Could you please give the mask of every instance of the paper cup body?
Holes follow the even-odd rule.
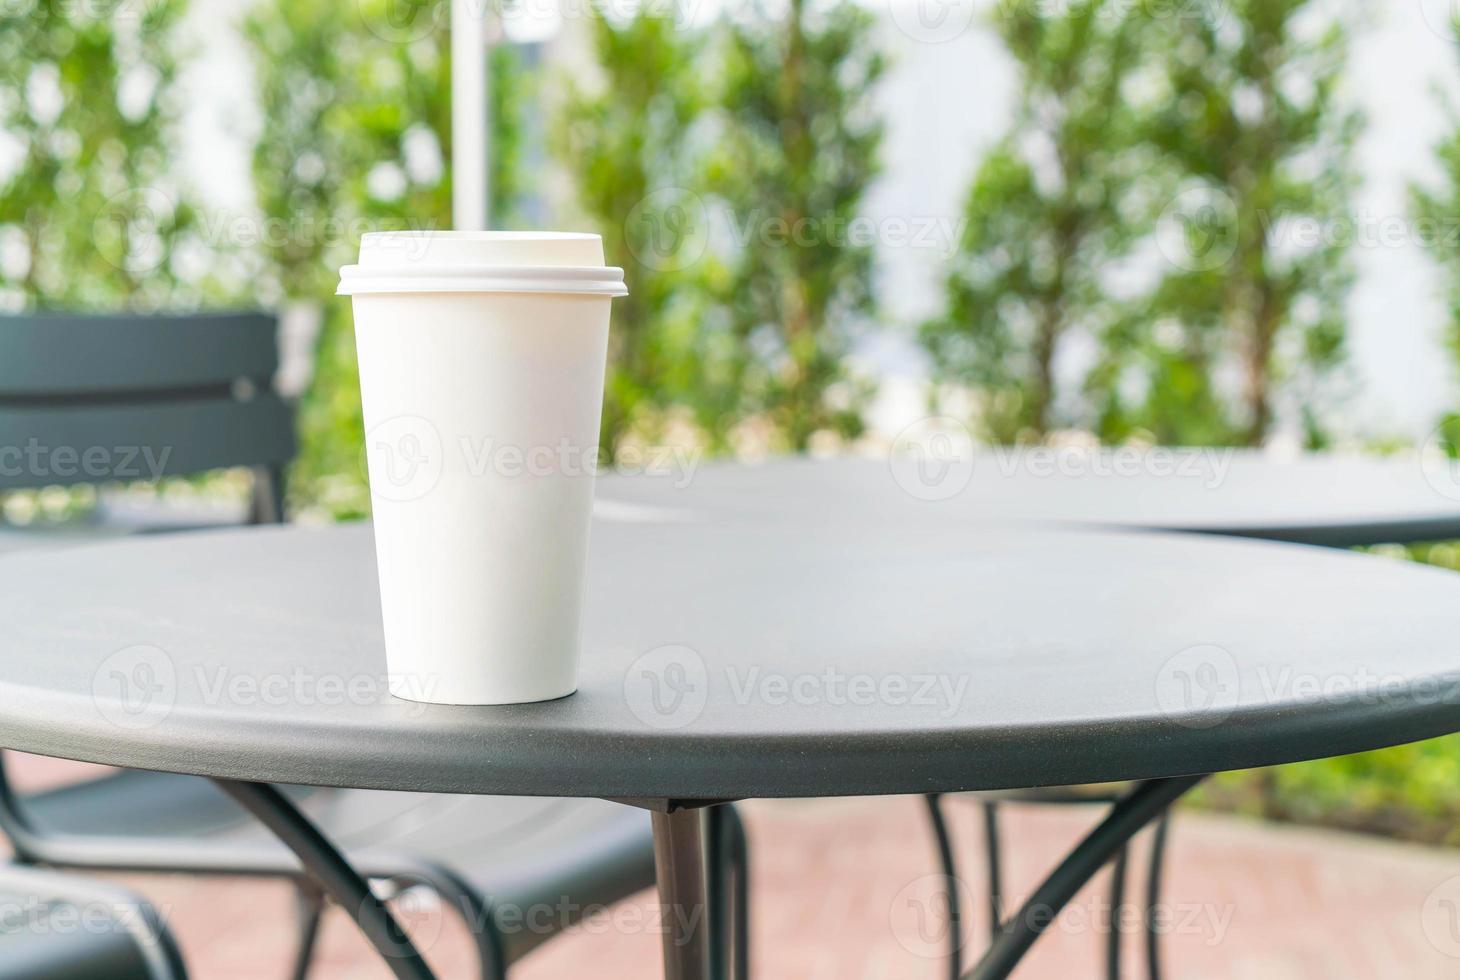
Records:
[[[576,690],[580,629],[612,291],[593,278],[571,279],[591,265],[550,265],[543,258],[584,259],[578,238],[557,253],[530,239],[535,266],[501,263],[516,256],[499,241],[478,237],[495,248],[494,261],[423,262],[419,276],[400,265],[354,275],[352,294],[388,670],[393,694],[411,700],[452,704],[502,704],[556,699]],[[368,235],[358,270],[370,270]]]

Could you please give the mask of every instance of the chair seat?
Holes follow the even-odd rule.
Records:
[[[1123,797],[1130,787],[1130,783],[1097,783],[1082,785],[1042,787],[1026,789],[979,791],[960,795],[988,802],[1051,803],[1068,803],[1077,804],[1112,803]]]
[[[139,897],[120,888],[69,875],[13,866],[0,867],[0,980],[183,980],[183,968],[176,949],[154,912]]]
[[[517,797],[484,797],[287,787],[283,788],[336,845],[351,855],[402,854],[448,867],[490,900],[511,962],[584,915],[654,884],[652,830],[646,811],[600,800]],[[205,839],[252,849],[275,843],[242,809],[206,779],[162,773],[125,771],[28,797],[26,809],[39,828],[76,834]],[[280,845],[280,864],[290,864]]]
[[[439,863],[456,871],[490,899],[510,963],[578,920],[655,883],[651,821],[647,812],[625,805],[591,799],[450,796],[349,790],[334,796],[322,810],[321,825],[348,850],[358,847],[407,854]]]
[[[184,837],[223,836],[253,837],[264,833],[256,828],[248,814],[209,780],[198,777],[136,770],[125,770],[29,796],[25,801],[26,811],[44,831],[93,836],[118,836],[162,839]],[[308,809],[307,801],[310,796],[335,792],[304,787],[280,787],[296,804]]]

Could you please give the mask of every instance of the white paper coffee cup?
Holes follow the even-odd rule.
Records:
[[[342,268],[338,294],[352,296],[390,688],[397,697],[446,704],[504,704],[556,699],[576,690],[580,621],[596,463],[611,299],[626,294],[621,269],[604,266],[601,238],[587,233],[386,232],[363,235],[359,264]]]

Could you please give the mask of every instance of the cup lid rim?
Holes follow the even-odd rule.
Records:
[[[352,264],[341,267],[337,296],[371,293],[459,292],[491,292],[581,294],[615,297],[627,295],[622,267],[594,266],[412,265],[389,266]]]

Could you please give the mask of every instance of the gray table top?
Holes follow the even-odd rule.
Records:
[[[950,524],[936,535],[877,525],[670,521],[610,506],[594,525],[580,692],[559,702],[499,707],[425,706],[387,694],[370,527],[257,529],[177,535],[0,559],[0,610],[7,625],[0,667],[0,746],[124,766],[266,781],[425,791],[701,799],[999,789],[1217,771],[1358,751],[1460,730],[1460,575],[1388,559],[1288,545],[1150,533],[1016,530]]]
[[[1391,458],[1333,455],[1277,456],[1250,451],[1160,448],[1148,451],[1025,448],[983,451],[954,457],[945,464],[898,455],[888,460],[783,458],[756,465],[711,462],[692,468],[684,465],[633,478],[609,477],[599,481],[599,499],[608,504],[650,505],[700,519],[745,516],[759,519],[1024,522],[1197,531],[1337,546],[1460,538],[1460,470],[1430,456]]]

